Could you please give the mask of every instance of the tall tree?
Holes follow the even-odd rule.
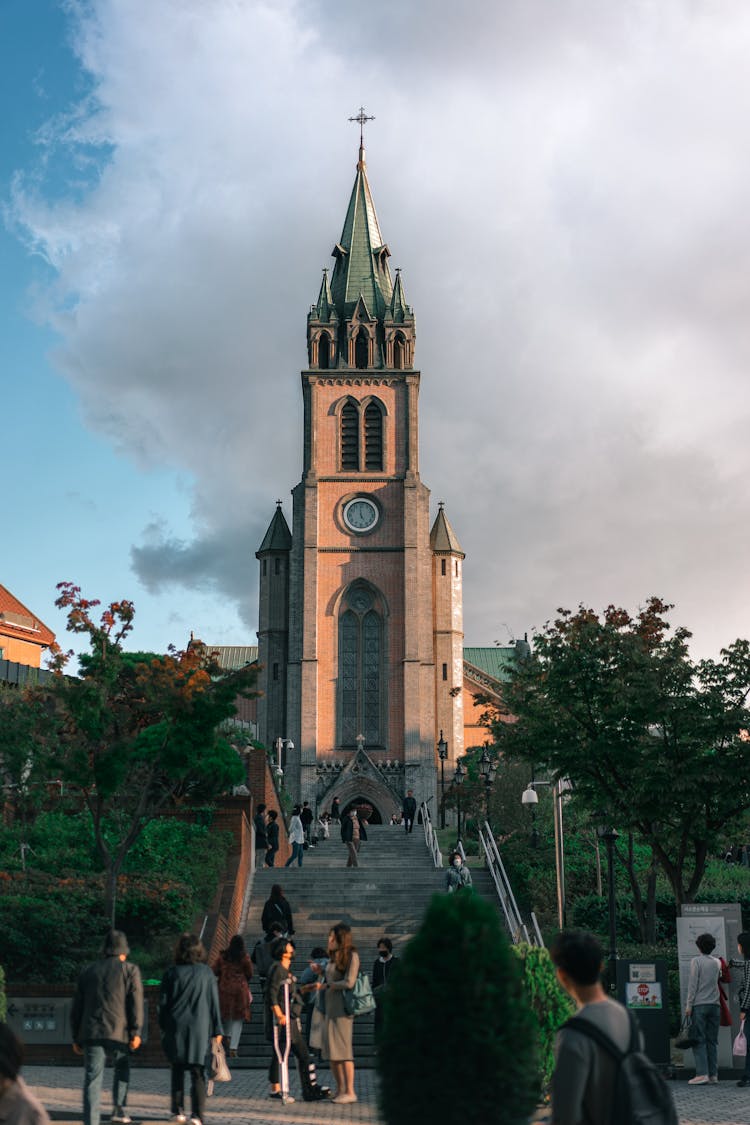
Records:
[[[125,651],[123,644],[133,628],[135,609],[130,601],[112,602],[95,622],[92,612],[99,603],[82,597],[79,587],[63,582],[56,604],[68,611],[68,630],[89,636],[90,651],[80,657],[80,677],[68,677],[61,672],[69,653],[56,659],[58,673],[52,689],[56,705],[56,728],[49,740],[51,764],[67,786],[79,790],[91,815],[97,849],[105,870],[105,908],[114,925],[117,881],[126,856],[146,824],[168,805],[193,792],[208,798],[245,779],[240,757],[221,734],[219,725],[236,714],[236,697],[253,697],[254,668],[226,674],[209,654],[195,648],[158,655]]]
[[[518,666],[506,691],[506,702],[515,722],[490,719],[495,742],[502,752],[548,768],[557,776],[571,778],[577,799],[593,813],[603,810],[619,829],[637,833],[652,849],[654,858],[666,874],[679,904],[695,899],[710,851],[718,844],[728,822],[750,807],[750,772],[747,768],[750,678],[750,644],[739,639],[722,651],[719,660],[691,661],[687,645],[690,635],[684,627],[672,630],[666,616],[673,607],[653,596],[636,616],[610,605],[601,615],[581,605],[575,613],[565,610],[535,638],[533,653]]]

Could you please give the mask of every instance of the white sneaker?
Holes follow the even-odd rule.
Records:
[[[709,1079],[709,1083],[714,1084],[718,1084],[719,1081],[718,1076],[710,1076]]]
[[[689,1080],[688,1084],[692,1085],[707,1084],[709,1083],[709,1079],[707,1075],[696,1075],[695,1077]]]
[[[187,1118],[185,1114],[178,1113],[171,1116],[170,1121],[175,1125],[183,1125],[187,1122]]]

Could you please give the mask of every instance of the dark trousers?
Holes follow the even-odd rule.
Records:
[[[84,1043],[83,1125],[99,1125],[100,1117],[101,1094],[107,1051],[111,1052],[114,1066],[112,1095],[114,1111],[122,1110],[126,1106],[130,1069],[128,1045],[106,1041]]]
[[[405,816],[404,819],[405,832],[410,833],[413,831],[414,818]]]
[[[301,1030],[301,1020],[292,1018],[290,1026],[291,1033],[290,1046],[290,1054],[294,1055],[297,1059],[303,1096],[306,1101],[315,1100],[318,1095],[316,1067],[310,1059],[309,1051]],[[279,1083],[280,1064],[274,1049],[268,1071],[269,1082],[274,1085]],[[278,1027],[279,1050],[283,1053],[286,1048],[286,1027]]]
[[[191,1100],[191,1116],[202,1121],[205,1115],[206,1099],[206,1089],[205,1068],[203,1064],[191,1064],[179,1062],[173,1062],[171,1068],[171,1111],[173,1115],[184,1113],[184,1078],[186,1070],[190,1072],[191,1086],[190,1090]]]
[[[276,847],[269,847],[265,855],[265,865],[268,867],[274,867],[275,863],[275,855],[279,849]]]

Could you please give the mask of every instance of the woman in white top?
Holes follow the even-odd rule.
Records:
[[[304,850],[304,830],[300,816],[300,806],[294,806],[289,827],[289,840],[292,846],[292,852],[284,867],[288,867],[294,863],[296,857],[298,866],[302,867]]]

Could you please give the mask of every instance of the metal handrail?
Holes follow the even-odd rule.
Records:
[[[432,824],[428,807],[425,801],[421,803],[419,811],[422,817],[422,821],[425,835],[425,842],[431,854],[435,868],[442,868],[443,864],[443,859],[437,837],[437,834]]]
[[[509,933],[515,945],[523,941],[529,944],[543,946],[542,936],[534,916],[532,915],[534,933],[532,938],[519,910],[516,900],[489,823],[486,820],[480,830],[480,841],[485,851],[486,863],[492,877]]]

